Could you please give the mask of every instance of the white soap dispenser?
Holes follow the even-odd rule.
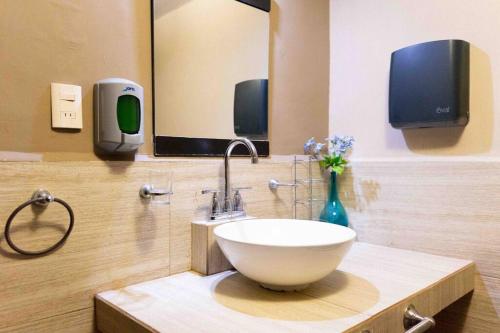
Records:
[[[143,88],[135,82],[129,80],[118,78],[109,78],[97,82],[94,86],[94,137],[95,145],[106,152],[129,152],[137,150],[144,142],[144,111]]]

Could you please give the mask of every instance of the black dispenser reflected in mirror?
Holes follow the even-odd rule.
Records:
[[[235,85],[233,121],[234,121],[234,132],[236,136],[246,137],[252,140],[266,140],[268,136],[268,79],[256,79],[241,82]]]
[[[466,126],[469,120],[469,79],[470,47],[468,42],[460,40],[442,40],[418,44],[403,48],[392,53],[391,60],[389,96],[389,120],[393,128],[416,128]]]

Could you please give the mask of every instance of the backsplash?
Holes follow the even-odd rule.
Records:
[[[0,332],[68,332],[67,327],[82,332],[93,332],[93,295],[98,292],[189,270],[191,259],[191,221],[206,217],[211,197],[201,195],[201,189],[220,186],[223,163],[218,159],[188,159],[135,162],[0,162],[0,218],[3,224],[13,209],[29,198],[34,190],[42,187],[68,202],[75,211],[75,227],[65,245],[50,255],[31,259],[20,258],[7,245],[2,235],[0,243],[0,264],[2,268],[0,297],[3,301],[0,310]],[[276,193],[270,191],[266,182],[273,177],[289,182],[292,178],[292,165],[289,159],[263,159],[253,166],[247,159],[234,159],[232,163],[233,183],[238,186],[251,186],[252,190],[243,193],[249,215],[260,217],[290,218],[292,214],[292,193],[290,189],[283,189]],[[12,239],[26,249],[42,248],[61,237],[61,229],[67,226],[67,212],[56,204],[52,204],[38,217],[37,222],[31,222],[34,215],[28,207],[14,220]],[[170,205],[143,202],[139,197],[139,188],[151,180],[151,170],[171,175],[173,193]],[[32,228],[33,223],[38,223],[38,228]]]
[[[0,310],[0,332],[66,332],[70,324],[76,331],[93,332],[93,295],[98,292],[189,270],[191,259],[191,220],[206,218],[211,197],[201,195],[200,189],[220,186],[224,167],[219,159],[181,159],[135,162],[4,162],[0,164],[0,182],[5,185],[0,189],[1,221],[5,221],[12,210],[27,199],[35,189],[43,187],[67,201],[75,210],[75,229],[66,244],[51,255],[33,259],[19,260],[6,245],[2,236],[0,263],[3,269],[0,282],[4,286],[0,296],[6,300]],[[480,327],[499,327],[500,286],[498,273],[498,232],[496,204],[498,162],[455,162],[355,161],[340,180],[339,192],[348,211],[350,220],[361,241],[476,260],[479,272],[473,297],[458,302],[438,316],[446,332],[455,332],[461,324],[468,333]],[[270,177],[285,182],[293,182],[292,161],[288,158],[261,159],[259,164],[253,165],[246,159],[232,160],[235,185],[254,187],[244,193],[248,214],[258,217],[290,218],[293,214],[293,190],[287,187],[271,193],[267,184]],[[171,206],[140,201],[138,193],[140,186],[151,181],[151,171],[168,174],[172,181]],[[44,229],[19,228],[13,235],[14,240],[25,247],[43,247],[61,234],[52,234]],[[39,223],[54,223],[66,228],[67,218],[64,210],[52,205],[40,216]],[[29,226],[33,214],[27,209],[14,224]],[[467,313],[466,321],[458,325],[453,322],[454,313]],[[437,170],[448,169],[446,178]],[[38,239],[34,245],[29,239]]]
[[[500,190],[499,161],[421,161],[392,159],[387,161],[367,160],[354,161],[351,168],[340,178],[340,194],[347,210],[352,226],[357,233],[359,241],[453,257],[474,260],[477,265],[476,287],[472,297],[463,299],[442,312],[437,318],[440,325],[435,332],[493,332],[500,331],[500,320],[497,315],[500,311],[500,241],[500,221]],[[465,319],[457,322],[456,317]]]

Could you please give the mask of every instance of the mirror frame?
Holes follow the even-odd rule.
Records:
[[[156,134],[155,121],[155,74],[154,70],[155,66],[154,45],[154,0],[150,0],[151,32],[151,51],[152,85],[152,116],[154,156],[161,157],[223,157],[231,139],[197,138],[168,136]],[[271,0],[235,0],[269,13],[271,9]],[[269,137],[268,140],[251,140],[257,150],[259,156],[264,157],[269,156]],[[247,150],[244,146],[240,145],[233,150],[233,156],[250,156]]]

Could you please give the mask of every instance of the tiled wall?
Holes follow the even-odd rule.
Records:
[[[65,245],[50,255],[29,259],[12,252],[8,247],[4,238],[0,236],[0,332],[93,332],[93,295],[97,292],[184,271],[190,270],[191,221],[206,216],[211,197],[200,195],[200,189],[220,186],[223,164],[219,159],[191,159],[182,160],[131,162],[0,162],[0,219],[3,223],[14,208],[28,199],[34,190],[43,187],[69,203],[75,211],[75,227]],[[233,183],[238,186],[253,186],[243,194],[249,214],[259,217],[291,217],[291,190],[285,188],[274,194],[266,187],[269,177],[291,182],[291,162],[286,160],[261,159],[259,164],[252,164],[246,159],[233,159],[232,164]],[[67,225],[67,213],[54,202],[43,212],[27,207],[15,221],[12,237],[16,243],[28,249],[43,248],[59,238]],[[139,187],[151,179],[157,183],[162,173],[172,178],[173,194],[170,205],[144,203],[138,196]]]

